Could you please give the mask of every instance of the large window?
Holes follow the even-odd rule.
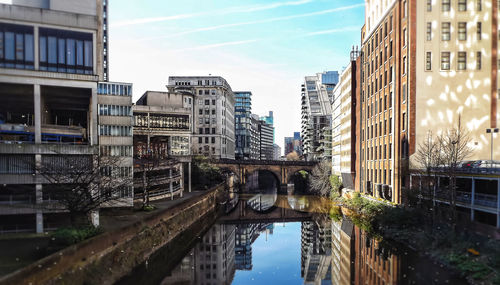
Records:
[[[467,9],[467,0],[458,0],[458,11],[466,11]]]
[[[444,70],[450,70],[450,52],[441,52],[441,69]]]
[[[442,10],[443,12],[447,12],[450,11],[450,0],[442,0]]]
[[[52,29],[40,28],[39,48],[40,52],[40,70],[69,73],[88,74],[93,74],[93,45],[92,34],[86,33]]]
[[[426,37],[427,41],[433,40],[432,39],[432,24],[431,22],[427,22],[426,29]]]
[[[442,40],[445,41],[449,41],[450,39],[450,22],[443,22],[442,25],[441,29],[442,35]]]
[[[426,70],[429,71],[432,69],[432,56],[431,52],[426,52]]]
[[[466,52],[458,52],[457,61],[457,69],[460,70],[465,70],[466,68]]]
[[[467,36],[466,26],[466,22],[459,22],[458,25],[458,40],[459,40],[463,41],[466,40]]]
[[[29,69],[34,69],[34,48],[33,27],[0,23],[0,68],[4,67],[6,68]]]

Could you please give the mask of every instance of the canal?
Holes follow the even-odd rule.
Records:
[[[229,193],[227,199],[219,205],[219,214],[206,216],[167,246],[160,249],[147,260],[118,282],[118,284],[199,284],[203,285],[228,284],[468,284],[463,280],[440,265],[401,245],[383,243],[383,247],[369,237],[347,219],[334,220],[328,215],[333,204],[330,200],[316,196],[298,195],[292,191],[288,194],[281,194],[272,176],[268,173],[260,173],[260,177],[253,177],[248,186],[235,193]]]

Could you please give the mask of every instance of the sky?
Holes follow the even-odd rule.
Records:
[[[283,148],[284,137],[293,135],[293,131],[300,131],[301,110],[300,87],[306,76],[329,70],[341,71],[349,62],[349,56],[352,46],[359,45],[361,28],[364,22],[364,1],[358,0],[213,0],[109,0],[109,53],[110,81],[133,82],[134,102],[147,90],[165,91],[169,76],[184,76],[215,75],[224,77],[235,91],[252,91],[252,112],[262,116],[274,110],[275,142]]]

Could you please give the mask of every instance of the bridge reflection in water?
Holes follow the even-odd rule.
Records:
[[[162,254],[155,254],[143,268],[132,276],[121,281],[120,284],[229,284],[233,283],[240,284],[392,284],[467,284],[454,277],[437,265],[407,249],[392,245],[383,247],[346,219],[334,222],[328,215],[331,209],[338,206],[329,199],[314,196],[280,195],[276,193],[268,193],[270,189],[253,193],[228,193],[227,201],[221,205],[223,213],[207,231],[199,235],[195,244],[187,244],[181,240],[176,248],[186,247],[176,266],[170,266],[173,258],[169,248]]]

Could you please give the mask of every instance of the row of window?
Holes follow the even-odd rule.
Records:
[[[457,65],[456,70],[467,70],[467,52],[457,52]],[[451,70],[451,52],[441,52],[441,70]],[[425,63],[425,69],[428,71],[432,70],[432,52],[426,52]],[[476,63],[475,70],[481,70],[482,66],[482,52],[479,51],[475,53]]]
[[[104,125],[100,125],[99,128],[99,135],[104,136],[132,136],[132,127],[128,126],[120,126]]]
[[[215,137],[204,137],[204,140],[207,145],[210,141],[213,145],[214,144],[216,140]],[[203,137],[198,137],[198,143],[201,143],[199,144],[203,143]]]
[[[132,116],[132,107],[130,106],[110,105],[104,104],[100,104],[98,110],[99,108],[99,115],[110,116]]]
[[[204,134],[202,133],[209,134],[216,134],[216,128],[208,128],[202,129],[204,128],[199,128],[199,134]],[[211,133],[210,131],[211,129]]]
[[[100,83],[99,82],[97,91],[99,95],[107,95],[128,96],[132,96],[132,86],[130,85],[121,84],[105,83]]]
[[[203,118],[198,118],[198,123],[201,124],[216,124],[217,122],[216,123],[216,118],[211,118],[211,119],[207,117]]]
[[[210,101],[209,99],[204,99],[206,100],[200,99],[199,98],[198,103],[199,105],[203,105],[203,104],[208,106],[209,104],[210,106]],[[214,99],[211,100],[213,102],[211,103],[212,105],[216,105],[216,100]]]
[[[93,74],[93,43],[92,34],[70,31],[40,28],[39,33],[40,70],[45,70],[55,72],[87,74]]]
[[[369,169],[368,171],[367,169],[368,182],[374,181],[376,184],[377,178],[377,172],[380,181],[378,182],[384,184],[392,184],[392,170],[389,170],[389,174],[387,183],[386,183],[387,173],[386,169],[382,170],[383,169],[379,169],[378,171],[375,169]]]
[[[386,144],[377,146],[367,147],[367,160],[388,159],[392,159],[392,143],[388,143],[388,148]]]
[[[101,166],[100,171],[101,176],[114,177],[127,178],[132,177],[132,167],[126,167],[106,166]]]
[[[390,117],[389,120],[384,120],[384,123],[380,122],[381,123],[376,123],[373,125],[367,127],[367,139],[371,139],[384,135],[392,134],[392,120]],[[364,140],[364,130],[362,130],[362,140]]]
[[[198,90],[198,95],[216,95],[216,92],[218,92],[214,89],[206,89],[204,90]]]
[[[451,9],[451,0],[441,0],[441,11],[444,12],[449,12]],[[457,7],[458,11],[462,12],[467,11],[467,7],[468,1],[466,0],[458,0],[457,3]],[[480,11],[482,11],[482,0],[475,0],[475,10],[479,12]],[[426,8],[428,12],[432,12],[432,1],[434,0],[427,0],[426,4]]]
[[[367,85],[367,90],[368,98],[372,96],[384,87],[386,87],[388,83],[392,83],[393,77],[393,68],[394,67],[390,66],[389,71],[385,70],[383,76],[381,73],[380,77],[377,77],[369,83]],[[405,61],[406,63],[405,57],[403,61],[403,66],[406,66]],[[364,96],[362,96],[362,99],[364,103]]]
[[[204,115],[202,114],[209,115],[210,115],[211,112],[212,115],[216,115],[216,111],[217,110],[213,109],[210,111],[209,109],[205,109],[205,111],[202,110],[204,109],[199,109],[199,115]]]
[[[24,69],[34,69],[34,46],[33,27],[15,25],[0,23],[0,67]]]
[[[171,115],[149,114],[149,118],[147,114],[134,114],[135,122],[135,126],[138,127],[163,128],[167,129],[186,130],[190,129],[189,115]]]
[[[389,92],[389,95],[385,94],[384,97],[380,96],[378,102],[375,98],[370,105],[370,103],[369,102],[366,106],[367,110],[367,119],[377,115],[377,114],[387,110],[388,109],[392,108],[392,92]],[[407,85],[403,84],[403,101],[407,100],[406,99],[406,86]]]
[[[451,41],[451,22],[441,22],[441,41]],[[458,22],[457,37],[458,40],[463,41],[467,40],[467,22]],[[432,38],[432,22],[427,22],[426,27],[426,40],[431,42]],[[477,21],[476,26],[476,30],[477,40],[482,40],[482,23]]]
[[[209,85],[212,83],[211,85],[215,86],[217,85],[217,81],[215,80],[209,81],[211,80],[198,80],[197,83],[198,86]],[[176,81],[174,84],[174,85],[179,86],[191,86],[191,82],[189,81]],[[204,83],[206,84],[203,84]]]
[[[105,146],[101,145],[100,148],[100,154],[104,156],[124,156],[131,157],[133,154],[133,147],[131,146]]]

